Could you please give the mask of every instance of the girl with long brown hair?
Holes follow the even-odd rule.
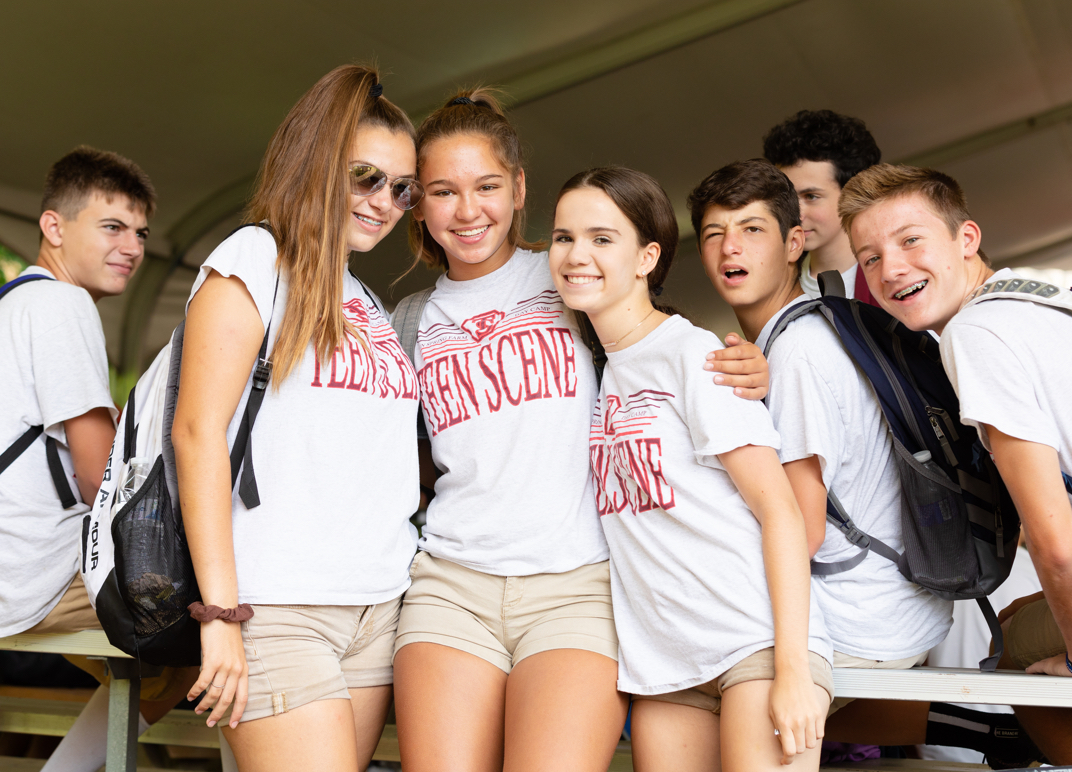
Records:
[[[366,769],[380,736],[391,697],[393,642],[416,535],[408,520],[418,503],[415,375],[378,301],[347,268],[350,253],[371,251],[420,198],[413,129],[405,113],[384,98],[375,69],[343,65],[322,78],[293,107],[269,143],[247,218],[257,224],[237,230],[202,265],[188,304],[179,397],[173,432],[184,521],[204,606],[191,609],[201,623],[203,666],[190,698],[205,692],[197,712],[210,711],[209,726],[226,718],[225,735],[242,769]],[[250,393],[269,378],[242,463],[242,483],[232,492],[228,451],[239,432]]]
[[[409,772],[448,768],[470,772],[534,769],[606,770],[620,736],[629,702],[616,688],[618,644],[610,601],[610,573],[589,467],[588,428],[598,389],[592,353],[584,344],[578,320],[565,306],[554,287],[542,245],[525,240],[524,209],[526,191],[520,139],[491,92],[480,88],[459,93],[422,123],[418,132],[418,176],[427,191],[411,222],[410,241],[418,260],[443,271],[421,314],[414,355],[432,459],[439,472],[402,611],[396,647],[396,710],[403,763]]]

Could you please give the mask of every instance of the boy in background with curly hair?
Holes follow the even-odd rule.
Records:
[[[770,130],[763,140],[763,155],[790,179],[797,191],[805,237],[805,255],[801,268],[801,286],[808,297],[817,298],[820,293],[816,276],[825,271],[836,270],[843,275],[847,297],[855,297],[866,303],[877,305],[857,269],[857,264],[837,211],[838,200],[842,189],[853,176],[881,160],[881,151],[862,120],[827,110],[810,111],[802,110]]]

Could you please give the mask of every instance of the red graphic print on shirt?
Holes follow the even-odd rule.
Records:
[[[377,309],[372,316],[361,301],[355,298],[342,305],[344,315],[362,334],[364,340],[358,340],[348,333],[344,343],[333,352],[330,362],[322,366],[318,358],[315,364],[312,387],[354,390],[382,398],[418,399],[415,372],[387,319]],[[373,348],[370,354],[368,343]]]
[[[675,395],[651,390],[643,390],[628,397],[623,405],[620,396],[611,394],[606,396],[606,414],[601,416],[601,405],[597,404],[591,428],[590,443],[591,463],[596,483],[597,505],[600,515],[620,512],[628,505],[635,514],[657,508],[669,510],[675,506],[674,491],[663,475],[661,437],[651,436],[658,412]]]
[[[491,334],[501,320],[505,318],[505,314],[499,310],[493,310],[475,316],[463,322],[461,327],[472,336],[474,340],[479,341]]]
[[[526,402],[543,399],[574,398],[577,392],[576,350],[573,334],[562,318],[564,306],[557,292],[550,290],[519,303],[510,311],[491,310],[469,318],[459,325],[443,323],[433,325],[419,334],[418,343],[425,364],[417,374],[426,422],[433,435],[478,416],[493,414],[500,410]]]

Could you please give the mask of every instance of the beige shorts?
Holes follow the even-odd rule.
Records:
[[[100,623],[90,602],[80,573],[76,573],[72,582],[58,603],[41,622],[24,632],[34,634],[68,633],[88,630],[101,630]],[[164,668],[159,676],[141,679],[140,698],[146,701],[177,701],[193,685],[193,679],[190,668]],[[110,682],[110,674],[104,661],[75,655],[64,655],[65,659],[91,675],[100,683],[107,686]]]
[[[401,597],[380,604],[369,606],[253,605],[255,615],[241,626],[248,669],[248,701],[242,722],[281,714],[317,700],[332,699],[349,699],[348,689],[389,685],[393,683],[392,658],[401,602]]]
[[[1004,642],[1007,652],[1016,668],[1025,669],[1036,662],[1067,652],[1066,644],[1046,599],[1042,598],[1019,609],[1011,619]]]
[[[618,642],[613,619],[608,560],[559,574],[540,574],[523,577],[502,577],[479,572],[422,551],[416,555],[411,567],[412,584],[405,596],[394,652],[411,643],[424,642],[436,643],[470,653],[508,672],[527,656],[554,649],[579,649],[599,653],[617,661]]]
[[[722,693],[728,688],[747,681],[764,680],[773,680],[775,675],[774,658],[774,650],[772,646],[754,653],[739,662],[712,681],[680,691],[657,695],[633,695],[632,700],[652,700],[695,707],[719,715],[721,708]],[[818,654],[808,651],[809,667],[813,682],[828,692],[832,698],[833,692],[832,671],[829,663]]]
[[[893,660],[879,661],[862,658],[834,651],[834,668],[885,669],[894,670],[909,669],[918,665],[922,665],[926,660],[929,652],[924,652],[917,656]],[[855,700],[855,698],[840,697],[833,699],[829,708],[828,717]]]

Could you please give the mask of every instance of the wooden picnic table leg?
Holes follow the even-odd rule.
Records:
[[[134,661],[108,657],[107,662],[112,676],[109,687],[109,704],[107,750],[105,772],[136,772],[140,684],[140,673]]]

